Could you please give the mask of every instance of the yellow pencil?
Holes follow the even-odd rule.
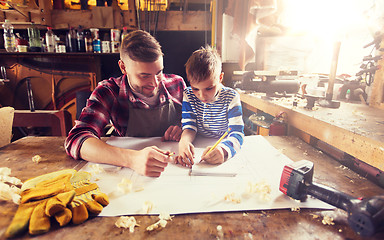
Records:
[[[209,154],[212,150],[216,148],[219,143],[228,135],[231,130],[231,128],[228,128],[228,129],[218,140],[209,150],[205,155]]]

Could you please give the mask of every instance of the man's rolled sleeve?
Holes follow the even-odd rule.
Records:
[[[68,155],[73,158],[77,160],[81,159],[80,154],[80,150],[85,140],[89,138],[96,138],[98,137],[89,132],[80,132],[76,134],[75,133],[68,137],[65,142],[65,148]]]

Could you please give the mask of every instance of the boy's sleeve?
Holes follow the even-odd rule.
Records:
[[[196,132],[197,132],[196,114],[193,111],[191,103],[187,93],[187,90],[185,90],[183,95],[182,110],[182,130],[186,129],[190,129]]]
[[[222,147],[227,151],[229,160],[231,158],[240,150],[243,143],[244,135],[244,125],[242,117],[242,110],[240,98],[239,94],[236,91],[232,100],[229,105],[228,110],[228,114],[229,128],[231,128],[231,131],[228,136],[220,145]]]

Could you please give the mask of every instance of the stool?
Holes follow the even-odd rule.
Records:
[[[52,131],[52,136],[67,136],[69,131],[72,127],[72,118],[70,113],[66,110],[35,110],[33,113],[29,110],[15,110],[14,114],[13,127],[50,127]]]

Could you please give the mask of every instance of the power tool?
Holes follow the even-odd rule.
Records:
[[[362,236],[371,236],[383,230],[384,230],[384,195],[381,195],[368,198],[356,198],[329,187],[318,184],[312,182],[314,170],[314,164],[307,160],[303,160],[294,162],[285,166],[283,170],[280,182],[280,191],[292,198],[293,198],[304,202],[308,194],[331,205],[344,210],[348,213],[348,222],[350,226],[354,231]]]

